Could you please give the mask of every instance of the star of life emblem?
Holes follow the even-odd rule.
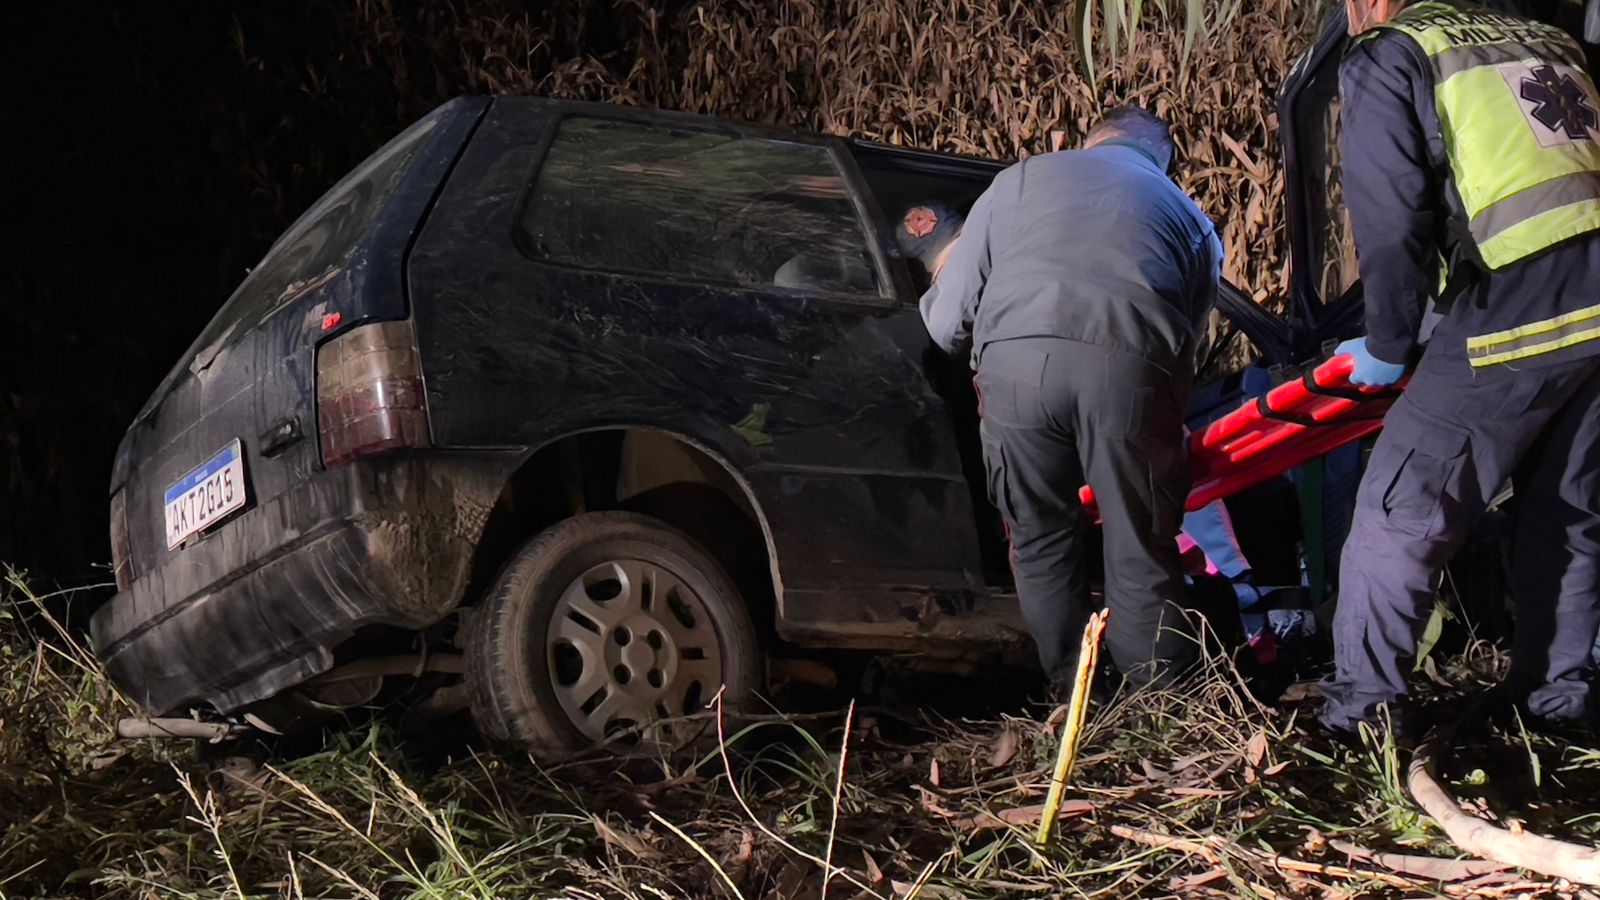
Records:
[[[1544,148],[1575,142],[1600,140],[1600,103],[1594,95],[1592,83],[1584,76],[1569,67],[1555,64],[1519,65],[1501,67],[1502,74],[1518,101],[1530,128]]]

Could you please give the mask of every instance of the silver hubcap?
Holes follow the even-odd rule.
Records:
[[[636,560],[618,560],[593,567],[571,583],[557,603],[546,649],[554,692],[570,720],[585,737],[598,742],[618,732],[646,728],[639,740],[675,745],[690,733],[690,723],[651,725],[658,722],[699,712],[721,685],[722,660],[719,640],[702,600],[675,575],[657,564]]]

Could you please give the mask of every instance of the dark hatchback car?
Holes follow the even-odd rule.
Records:
[[[110,489],[117,595],[93,617],[93,640],[115,682],[154,716],[205,710],[273,725],[289,710],[368,703],[386,676],[424,676],[466,698],[485,733],[553,753],[698,711],[721,689],[738,701],[763,689],[769,659],[820,648],[943,654],[1028,653],[977,453],[975,409],[963,364],[932,352],[915,304],[927,275],[897,253],[894,230],[905,210],[931,198],[965,210],[1000,167],[995,163],[669,113],[528,99],[453,100],[405,131],[330,190],[265,255],[141,411],[120,446]],[[1227,287],[1219,308],[1257,347],[1256,373],[1312,356],[1348,315],[1333,316],[1302,290],[1286,323]],[[1245,374],[1233,373],[1200,393],[1196,421],[1237,404]]]

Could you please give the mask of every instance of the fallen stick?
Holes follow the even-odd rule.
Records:
[[[1330,840],[1329,847],[1351,858],[1403,875],[1443,882],[1459,881],[1504,871],[1514,867],[1507,863],[1476,859],[1445,859],[1427,856],[1402,854],[1374,851],[1346,841]]]
[[[1160,849],[1172,849],[1200,856],[1213,864],[1220,863],[1222,855],[1226,853],[1256,865],[1270,867],[1287,876],[1292,874],[1320,875],[1333,878],[1379,881],[1394,887],[1415,889],[1424,886],[1426,882],[1383,872],[1367,871],[1304,861],[1275,854],[1266,854],[1234,843],[1213,835],[1208,835],[1204,841],[1190,840],[1115,824],[1111,830],[1115,836]]]
[[[1466,853],[1580,884],[1600,887],[1600,850],[1553,839],[1527,832],[1513,832],[1466,813],[1438,781],[1436,770],[1438,759],[1451,747],[1456,727],[1452,725],[1431,732],[1413,754],[1407,773],[1407,788],[1420,807],[1440,825],[1450,839]]]
[[[1318,875],[1330,878],[1381,882],[1393,887],[1411,890],[1434,889],[1453,897],[1494,897],[1536,890],[1550,890],[1554,886],[1547,882],[1518,881],[1510,884],[1490,885],[1438,885],[1437,881],[1421,877],[1408,878],[1401,875],[1305,861],[1273,854],[1268,854],[1235,844],[1217,836],[1207,836],[1203,841],[1183,838],[1120,825],[1113,825],[1110,830],[1116,836],[1154,848],[1177,851],[1200,857],[1212,865],[1220,865],[1224,852],[1252,865],[1273,867],[1286,879],[1300,881],[1302,875]]]
[[[1346,866],[1332,865],[1304,861],[1289,857],[1263,854],[1261,858],[1264,862],[1286,872],[1295,872],[1318,875],[1340,879],[1379,881],[1394,887],[1414,889],[1427,885],[1427,880],[1407,877],[1387,872],[1355,869]]]
[[[1439,887],[1446,896],[1466,898],[1488,898],[1508,896],[1541,896],[1555,893],[1561,883],[1557,881],[1511,880],[1503,883],[1465,884],[1446,884]],[[1592,896],[1580,893],[1579,897]]]
[[[130,717],[119,720],[116,728],[117,736],[122,739],[172,738],[205,740],[219,742],[248,730],[248,728],[224,722],[207,722],[182,718],[142,718]]]
[[[1232,879],[1239,878],[1235,873],[1228,873],[1223,864],[1217,847],[1209,845],[1219,842],[1214,838],[1204,843],[1120,825],[1112,825],[1111,830],[1114,835],[1158,849],[1176,850],[1201,857],[1213,866],[1221,869]],[[1247,882],[1252,890],[1266,900],[1276,900],[1280,895],[1269,887],[1252,880]],[[1249,853],[1241,852],[1237,855],[1249,857]],[[1243,850],[1224,846],[1220,849]],[[1307,880],[1286,876],[1294,880]],[[1319,889],[1325,886],[1316,884]]]
[[[1200,842],[1122,825],[1113,825],[1110,830],[1115,836],[1154,848],[1175,850],[1194,855],[1200,856],[1215,865],[1220,863],[1220,855],[1212,847]]]

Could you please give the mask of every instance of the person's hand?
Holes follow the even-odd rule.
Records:
[[[1367,348],[1365,336],[1344,341],[1336,349],[1335,354],[1348,354],[1355,358],[1355,366],[1350,376],[1351,383],[1360,386],[1384,387],[1392,385],[1403,377],[1406,371],[1406,365],[1386,362],[1373,356]]]

